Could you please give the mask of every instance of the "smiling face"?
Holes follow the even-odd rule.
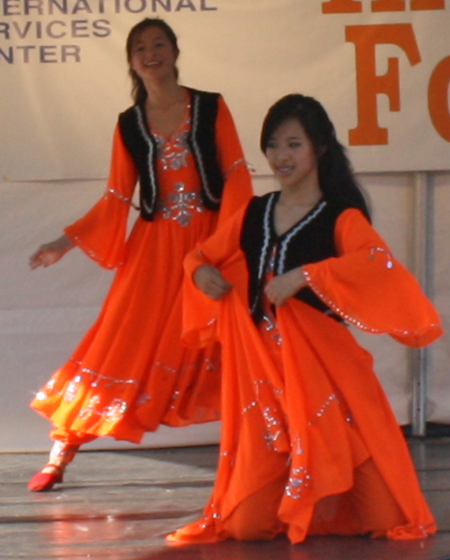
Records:
[[[133,70],[143,81],[157,77],[172,76],[176,76],[176,69],[175,65],[178,55],[178,50],[173,45],[166,33],[160,28],[156,26],[150,26],[139,33],[136,37],[131,46],[130,59],[130,65]]]
[[[282,190],[285,189],[319,188],[317,163],[317,159],[313,144],[308,136],[299,120],[294,118],[290,118],[282,121],[269,138],[265,150],[265,154],[269,164],[280,184]]]

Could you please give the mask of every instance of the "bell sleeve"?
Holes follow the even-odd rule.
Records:
[[[104,195],[85,216],[64,229],[67,236],[92,259],[105,268],[112,269],[120,266],[124,258],[129,210],[132,200],[133,194],[137,179],[137,172],[130,155],[124,145],[117,125],[114,134],[109,178],[106,191]]]
[[[221,302],[212,299],[197,288],[193,280],[193,275],[196,269],[203,265],[211,265],[219,269],[226,280],[232,284],[235,291],[246,301],[247,279],[248,275],[244,256],[240,248],[240,232],[246,206],[245,205],[232,216],[223,227],[219,228],[213,235],[204,242],[197,244],[196,248],[188,253],[184,261],[185,274],[183,284],[183,312],[182,339],[185,345],[192,348],[204,347],[218,340],[217,325],[217,320],[220,310]]]
[[[247,203],[252,196],[252,183],[250,174],[232,116],[227,105],[221,95],[219,98],[218,112],[216,124],[216,142],[218,158],[225,180],[223,191],[218,224],[220,226],[243,205]]]
[[[393,257],[387,245],[359,210],[347,209],[338,218],[335,230],[335,241],[339,256],[316,263],[304,265],[302,269],[308,285],[330,308],[347,322],[362,330],[376,334],[387,333],[402,344],[414,347],[427,346],[442,334],[439,317],[433,305],[423,293],[419,284],[412,274]]]

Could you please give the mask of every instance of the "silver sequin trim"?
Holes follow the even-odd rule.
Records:
[[[280,408],[266,407],[262,410],[263,417],[266,428],[266,433],[264,437],[266,444],[271,451],[276,451],[276,443],[281,436],[285,433],[284,416]],[[242,408],[241,413],[243,416],[259,406],[261,386],[266,384],[278,400],[283,395],[284,391],[281,389],[274,388],[270,382],[261,379],[253,382],[255,395],[255,399]]]
[[[270,218],[275,196],[276,196],[276,193],[272,193],[269,198],[268,203],[266,207],[263,221],[264,237],[263,248],[262,246],[261,252],[258,271],[258,280],[260,280],[264,273],[264,266],[266,259],[267,252],[269,248],[270,236]],[[251,314],[254,311],[257,301],[255,301],[250,311]]]
[[[304,489],[312,488],[312,478],[308,471],[306,467],[298,467],[296,468],[292,468],[288,482],[285,488],[285,494],[289,497],[296,500],[302,498]]]
[[[73,236],[73,240],[77,246],[81,248],[90,258],[101,264],[104,268],[109,269],[114,269],[123,265],[123,260],[116,265],[107,264],[104,258],[101,257],[96,253],[87,247],[78,236]]]
[[[152,213],[155,205],[157,188],[156,183],[155,171],[153,167],[153,155],[154,149],[153,144],[148,134],[146,127],[144,123],[144,117],[138,105],[135,109],[138,119],[138,125],[141,133],[149,148],[147,164],[153,197],[153,201],[150,207],[147,204],[145,200],[144,201],[145,210],[149,213]]]
[[[36,394],[35,398],[40,401],[44,401],[52,395],[59,395],[66,402],[72,402],[77,398],[83,379],[83,374],[92,378],[83,387],[88,387],[97,388],[100,384],[106,388],[109,388],[119,384],[126,385],[137,385],[137,381],[128,379],[117,379],[102,375],[89,368],[82,368],[80,362],[74,361],[80,366],[79,371],[67,384],[64,391],[57,391],[55,387],[57,380],[56,376],[49,380],[44,389]],[[79,418],[85,419],[95,415],[104,418],[105,421],[112,422],[116,422],[120,420],[128,409],[128,402],[117,397],[101,410],[97,410],[101,400],[99,394],[93,394],[88,400],[84,407],[79,412]],[[161,362],[155,362],[154,366],[159,368],[170,374],[182,377],[186,370],[194,368],[198,370],[203,369],[209,372],[213,372],[218,370],[219,362],[208,358],[199,360],[188,364],[184,364],[180,371]],[[153,400],[153,396],[146,393],[142,393],[136,397],[138,405],[142,405],[151,400]],[[176,402],[179,398],[181,392],[177,390],[172,393],[170,408],[176,408]]]
[[[130,197],[126,197],[114,189],[110,188],[108,188],[107,191],[107,193],[113,194],[115,197],[122,201],[127,203],[131,203],[131,199]]]
[[[317,418],[321,418],[324,414],[330,405],[334,402],[338,404],[340,403],[339,399],[336,394],[331,394],[327,399],[325,402],[316,413]]]
[[[254,172],[254,168],[251,165],[247,163],[245,159],[242,158],[232,163],[225,171],[225,175],[229,175],[235,168],[242,166],[246,167],[249,170],[253,170]]]
[[[331,299],[326,296],[321,291],[314,283],[311,276],[307,270],[303,269],[303,274],[305,279],[309,286],[323,302],[327,304],[332,310],[347,322],[366,332],[373,333],[383,333],[384,331],[370,327],[346,313],[335,304]],[[389,332],[401,335],[418,335],[424,331],[410,330],[412,331],[406,330],[395,329]],[[369,258],[373,259],[373,256],[378,249],[379,248],[372,248]],[[429,328],[438,328],[441,326],[433,323],[429,325]],[[391,268],[393,267],[386,264],[387,268]],[[379,249],[383,252],[387,252],[383,249]]]
[[[379,252],[385,255],[387,260],[386,265],[387,269],[392,269],[394,265],[394,264],[391,253],[389,252],[385,249],[378,247],[372,247],[370,250],[370,254],[369,258],[370,260],[374,260],[376,253]]]
[[[282,435],[284,431],[283,423],[278,419],[276,415],[278,411],[270,407],[266,407],[263,411],[263,415],[265,422],[267,430],[265,437],[266,444],[270,449],[275,450],[276,442]]]
[[[279,347],[282,345],[282,338],[275,320],[273,317],[266,314],[264,314],[262,320],[265,324],[263,328],[268,332],[271,333],[271,336]]]

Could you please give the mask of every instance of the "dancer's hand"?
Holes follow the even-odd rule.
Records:
[[[210,265],[202,265],[196,269],[193,275],[193,281],[198,288],[209,297],[214,300],[219,300],[222,298],[231,290],[232,286],[222,275],[218,269]]]
[[[304,288],[307,284],[300,266],[284,274],[272,278],[267,284],[264,290],[267,297],[271,303],[278,307],[284,305],[287,299],[295,295],[300,289]]]
[[[54,241],[43,245],[30,257],[29,262],[31,268],[34,269],[41,266],[46,267],[55,263],[61,259],[65,253],[75,246],[71,239],[64,234],[59,238]]]

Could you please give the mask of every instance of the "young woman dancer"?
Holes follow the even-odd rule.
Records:
[[[81,445],[97,437],[109,436],[138,443],[145,432],[154,430],[161,424],[180,426],[219,419],[219,356],[217,344],[203,350],[188,350],[181,345],[181,289],[184,257],[198,242],[206,239],[218,225],[251,198],[251,181],[231,115],[221,95],[187,88],[179,84],[176,64],[179,54],[177,39],[172,29],[161,19],[144,19],[130,30],[126,47],[135,105],[120,115],[114,137],[110,176],[104,196],[83,218],[66,228],[63,237],[41,247],[30,259],[31,267],[48,266],[59,260],[71,247],[78,246],[105,268],[118,268],[111,288],[98,318],[70,359],[37,394],[31,406],[51,421],[54,427],[50,435],[54,442],[47,465],[30,480],[29,489],[35,491],[49,490],[63,479],[64,470]],[[140,213],[128,238],[126,234],[128,216],[137,179],[140,184]]]
[[[328,115],[320,104],[311,97],[295,94],[282,98],[270,108],[262,128],[261,147],[280,186],[280,191],[254,198],[224,226],[187,256],[185,290],[186,319],[184,341],[194,346],[218,339],[223,347],[222,392],[222,432],[218,470],[213,493],[201,519],[167,537],[173,543],[269,539],[285,533],[292,543],[299,543],[309,535],[367,535],[397,539],[422,538],[436,531],[435,521],[422,495],[404,438],[372,368],[372,356],[357,344],[347,325],[353,325],[370,333],[387,333],[405,345],[418,346],[429,344],[441,334],[438,315],[411,274],[393,257],[389,249],[371,225],[368,209]],[[230,264],[244,258],[248,272],[248,292],[243,294],[242,281],[229,270]]]

